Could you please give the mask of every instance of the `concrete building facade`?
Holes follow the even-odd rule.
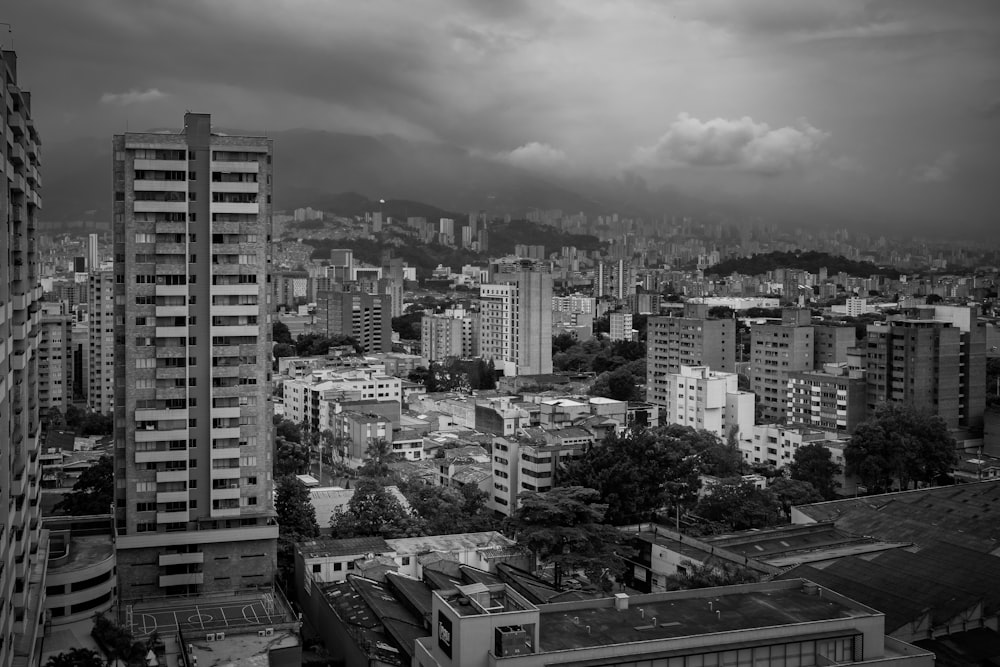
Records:
[[[16,52],[0,51],[0,76],[5,84],[0,90],[0,128],[7,140],[0,142],[0,221],[5,221],[0,231],[0,303],[6,304],[0,310],[0,441],[3,451],[0,461],[0,597],[0,667],[38,664],[43,631],[49,537],[40,520],[40,408],[38,394],[40,321],[42,289],[40,279],[37,229],[41,207],[40,139],[31,114],[31,94],[19,88]]]
[[[823,371],[806,371],[789,373],[787,397],[786,423],[801,424],[840,432],[853,433],[858,424],[867,417],[867,384],[863,372],[848,370],[847,364],[827,364]]]
[[[88,277],[88,298],[89,308],[88,323],[87,374],[85,383],[88,408],[92,411],[102,414],[113,414],[115,390],[114,384],[115,376],[114,358],[115,352],[114,336],[115,298],[115,273],[111,270],[91,271]]]
[[[392,348],[391,317],[390,296],[383,294],[372,294],[361,290],[358,285],[351,283],[334,283],[330,289],[321,291],[317,294],[315,323],[316,331],[329,336],[340,335],[353,337],[365,353],[390,352]]]
[[[72,402],[73,375],[72,338],[73,315],[47,311],[41,317],[38,353],[38,397],[40,411],[55,408],[64,413]]]
[[[731,373],[714,372],[707,366],[681,366],[679,373],[666,374],[667,387],[666,402],[661,413],[664,423],[684,425],[698,430],[707,430],[725,441],[732,435],[740,442],[751,438],[755,412],[755,397],[753,393],[738,390],[738,375]]]
[[[129,133],[115,136],[113,148],[115,287],[115,402],[116,543],[120,594],[126,600],[154,595],[195,594],[272,586],[274,577],[278,528],[274,521],[272,485],[272,427],[270,413],[270,312],[268,275],[271,210],[272,142],[266,138],[214,134],[208,114],[186,113],[181,133]]]
[[[492,283],[482,285],[480,293],[480,354],[486,361],[493,360],[496,368],[508,376],[521,375],[548,374],[552,372],[551,340],[552,324],[552,276],[543,264],[522,262],[515,264],[500,265],[491,277]]]
[[[751,326],[751,346],[750,379],[751,389],[757,396],[758,408],[765,419],[776,421],[784,419],[787,409],[787,386],[789,374],[793,372],[812,370],[814,363],[814,337],[810,311],[806,309],[787,308],[782,311],[782,322],[778,324],[755,324]]]

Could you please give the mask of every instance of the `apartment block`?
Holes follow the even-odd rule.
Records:
[[[813,327],[814,331],[814,351],[813,368],[818,370],[827,364],[839,364],[848,361],[848,351],[855,346],[857,341],[855,328],[851,326],[818,325]]]
[[[102,414],[112,414],[114,406],[115,386],[115,372],[114,361],[115,355],[114,330],[115,306],[115,272],[111,270],[91,271],[88,277],[88,292],[89,314],[87,326],[89,336],[87,353],[88,371],[85,383],[88,408],[92,411]]]
[[[317,292],[315,326],[317,332],[330,336],[340,335],[352,337],[361,347],[364,352],[390,352],[392,348],[391,315],[390,296],[383,294],[374,294],[363,291],[358,283],[335,283],[327,290]]]
[[[115,397],[116,539],[119,591],[123,601],[157,595],[196,594],[270,587],[274,579],[277,535],[272,490],[272,427],[270,411],[270,312],[268,275],[271,216],[272,141],[264,137],[232,136],[213,133],[209,114],[186,113],[181,132],[116,134],[113,143],[113,198],[115,326]]]
[[[479,355],[479,315],[459,309],[452,309],[440,314],[424,315],[421,320],[421,355],[431,362],[442,361],[449,358],[469,358]]]
[[[552,373],[551,343],[552,329],[552,276],[542,263],[520,262],[516,264],[500,265],[491,275],[492,284],[482,284],[480,292],[480,354],[486,361],[493,360],[495,367],[507,376],[545,374]]]
[[[740,447],[744,460],[750,463],[764,463],[780,469],[792,462],[796,450],[803,445],[819,443],[829,447],[841,442],[835,432],[803,425],[758,424],[753,426],[753,435],[752,442],[741,442]]]
[[[45,309],[41,317],[38,353],[38,398],[40,410],[45,411],[54,407],[63,413],[72,403],[73,374],[72,337],[73,316]]]
[[[516,438],[495,438],[492,447],[493,490],[486,505],[497,513],[509,516],[518,508],[518,495],[524,491],[537,491],[542,492],[551,490],[561,465],[581,455],[587,446],[593,443],[593,435],[581,429],[565,429],[569,432],[565,439],[555,438],[550,440],[526,441]]]
[[[985,325],[979,320],[977,307],[932,306],[910,310],[904,317],[884,323],[869,325],[866,339],[862,345],[865,356],[868,390],[867,402],[870,412],[881,402],[894,401],[907,403],[919,410],[938,415],[951,430],[979,431],[982,427],[985,408],[985,368],[986,364]]]
[[[609,316],[609,337],[611,341],[632,341],[633,324],[633,317],[632,313],[622,312],[612,312]]]
[[[850,371],[845,363],[839,364],[827,364],[822,371],[806,371],[789,373],[788,385],[786,422],[790,424],[801,424],[851,434],[867,415],[867,385],[864,372]]]
[[[39,664],[46,598],[49,534],[40,521],[40,425],[39,380],[42,288],[40,282],[37,228],[41,209],[41,142],[31,114],[31,94],[19,88],[16,52],[0,51],[0,129],[5,139],[0,144],[0,230],[0,315],[0,460],[0,600],[0,667]]]
[[[648,318],[647,341],[647,401],[662,406],[666,406],[668,390],[666,374],[679,373],[681,366],[708,367],[713,371],[731,373],[735,372],[736,344],[736,328],[733,319],[708,317],[709,306],[702,304],[685,304],[682,316],[657,316]]]
[[[716,372],[707,367],[681,366],[680,372],[667,374],[666,405],[661,413],[664,423],[677,424],[711,432],[725,442],[731,435],[739,441],[750,440],[755,414],[755,397],[753,393],[739,390],[737,374]]]
[[[812,370],[814,362],[814,337],[810,311],[806,309],[787,308],[782,311],[782,322],[778,324],[755,324],[751,326],[751,358],[750,373],[751,389],[757,396],[758,406],[764,419],[775,421],[783,420],[787,411],[787,387],[789,374],[793,372]]]

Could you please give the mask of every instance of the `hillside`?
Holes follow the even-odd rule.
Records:
[[[748,258],[740,258],[727,260],[706,270],[706,274],[724,276],[736,273],[747,275],[759,275],[778,269],[796,269],[816,273],[822,268],[826,268],[829,276],[842,272],[855,277],[870,277],[877,274],[898,278],[899,272],[891,267],[880,267],[872,263],[855,261],[841,256],[815,251],[807,252],[776,252],[754,255]]]

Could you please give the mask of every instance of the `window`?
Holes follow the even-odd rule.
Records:
[[[320,573],[322,568],[321,564],[319,563],[316,563],[312,564],[312,572],[315,573]]]

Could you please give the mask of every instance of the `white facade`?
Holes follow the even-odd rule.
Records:
[[[114,404],[114,271],[108,270],[92,271],[89,275],[88,296],[89,306],[88,329],[88,347],[86,354],[89,361],[88,372],[84,381],[86,389],[88,409],[101,414],[112,414]]]
[[[755,395],[751,392],[739,391],[737,374],[711,371],[707,366],[681,366],[679,373],[666,374],[667,390],[666,405],[663,416],[666,423],[672,423],[708,431],[726,440],[735,426],[738,441],[750,441],[754,420]]]
[[[630,341],[632,338],[633,324],[633,317],[632,313],[618,312],[614,312],[609,315],[610,331],[610,340],[615,341]]]
[[[780,469],[792,462],[796,450],[803,445],[821,441],[826,446],[838,441],[835,433],[803,426],[789,426],[777,424],[761,424],[752,426],[752,442],[741,442],[740,447],[744,460],[750,463],[760,463],[772,465]],[[842,463],[842,447],[840,447],[839,455]]]
[[[481,309],[479,343],[481,356],[487,360],[493,360],[496,368],[501,369],[506,376],[543,374],[552,373],[551,343],[552,327],[552,275],[544,270],[514,270],[499,273],[493,277],[494,283],[481,285],[480,298]]]

